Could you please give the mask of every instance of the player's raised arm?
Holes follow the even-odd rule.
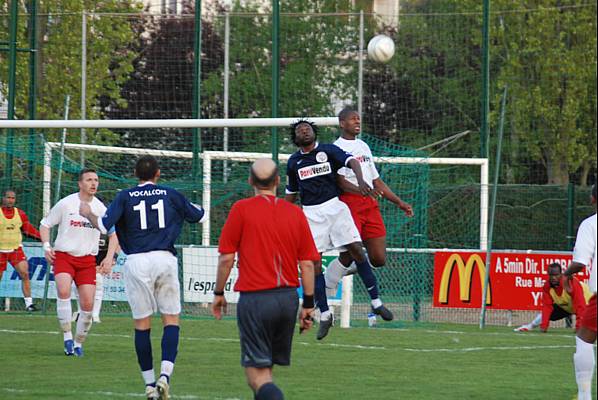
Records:
[[[383,197],[395,204],[404,212],[407,217],[412,217],[414,214],[413,209],[411,205],[405,202],[397,195],[393,192],[381,178],[378,178],[373,181],[374,186],[374,190],[378,193]]]

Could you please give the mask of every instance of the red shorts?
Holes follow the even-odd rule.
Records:
[[[597,332],[597,296],[595,293],[590,299],[582,317],[581,326],[586,328],[594,332]]]
[[[19,263],[27,260],[22,248],[23,247],[19,247],[19,248],[11,252],[0,252],[0,272],[4,272],[7,267],[7,262],[10,262],[13,267]]]
[[[371,197],[348,193],[344,193],[338,197],[347,204],[351,212],[354,222],[361,236],[362,240],[377,238],[386,236],[386,231],[379,207],[378,202]]]
[[[61,273],[67,273],[72,276],[75,283],[78,286],[85,284],[96,285],[96,263],[95,256],[91,255],[76,257],[64,252],[55,252],[56,257],[54,263],[54,275]]]

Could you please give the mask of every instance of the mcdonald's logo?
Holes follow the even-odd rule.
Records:
[[[471,290],[474,268],[477,268],[481,286],[483,289],[486,273],[485,263],[478,254],[471,254],[465,263],[460,254],[452,254],[448,259],[443,267],[439,290],[438,299],[439,303],[444,304],[448,304],[448,298],[452,273],[457,266],[460,298],[461,302],[469,302],[471,299]],[[491,288],[489,283],[486,294],[486,305],[492,305]]]

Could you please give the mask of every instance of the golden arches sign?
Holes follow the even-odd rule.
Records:
[[[455,265],[458,271],[458,276],[460,299],[463,302],[469,302],[471,297],[471,286],[473,273],[473,269],[477,267],[481,284],[483,289],[486,274],[485,263],[478,254],[471,254],[465,263],[460,254],[452,254],[446,262],[443,270],[440,284],[438,301],[444,304],[448,303],[448,298],[451,275]],[[491,305],[492,301],[490,284],[487,288],[486,305]]]

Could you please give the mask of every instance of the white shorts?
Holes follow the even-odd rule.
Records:
[[[126,294],[134,319],[140,319],[150,316],[158,310],[162,314],[176,315],[181,313],[180,296],[180,286],[178,276],[178,260],[173,254],[167,251],[154,251],[150,252],[128,255],[124,265],[124,278]]]
[[[361,241],[361,239],[348,206],[336,197],[316,206],[304,206],[303,209],[309,224],[316,247],[319,252],[323,252],[335,249],[339,249],[348,244]]]

